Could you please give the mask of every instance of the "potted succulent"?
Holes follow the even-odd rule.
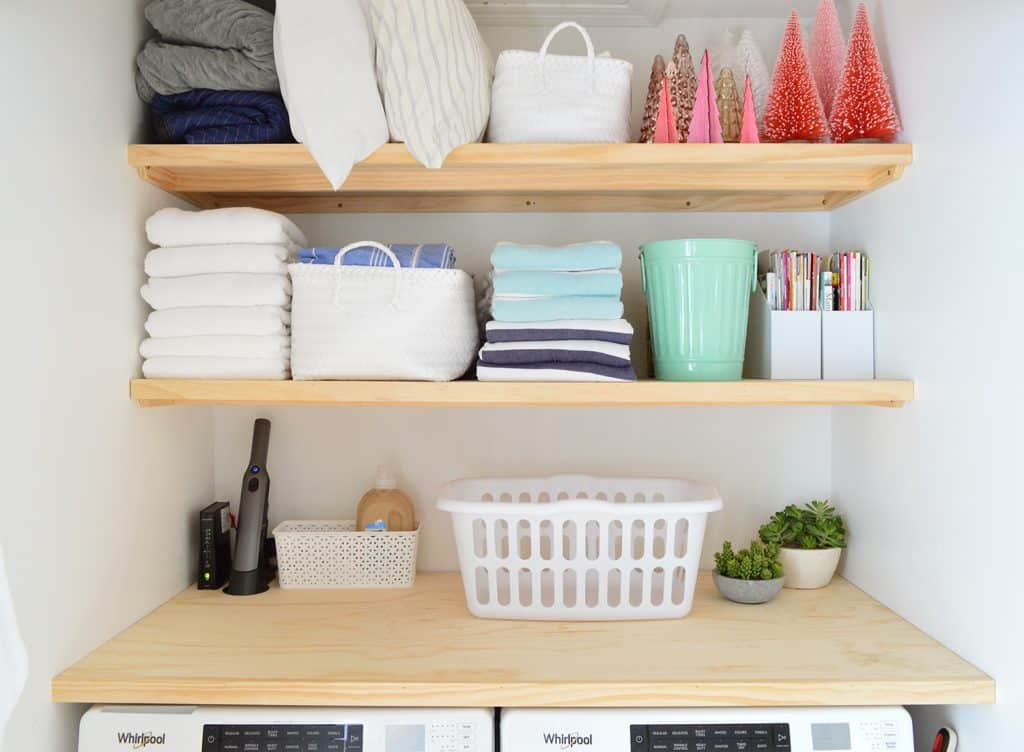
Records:
[[[843,519],[828,502],[814,500],[802,507],[791,505],[773,515],[769,522],[760,528],[759,537],[764,543],[779,546],[781,559],[785,574],[785,588],[815,589],[824,587],[829,584],[837,568],[842,551],[846,546],[846,532]]]
[[[738,603],[754,604],[767,602],[779,593],[783,585],[783,568],[779,558],[779,547],[774,544],[764,544],[755,539],[750,544],[748,548],[735,552],[730,541],[724,541],[721,552],[715,554],[715,568],[713,572],[713,579],[719,591],[725,598]]]

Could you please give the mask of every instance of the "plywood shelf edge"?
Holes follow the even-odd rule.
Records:
[[[144,406],[182,404],[488,407],[614,407],[859,405],[899,407],[914,398],[914,382],[903,380],[829,381],[788,381],[746,380],[735,382],[705,382],[683,383],[652,381],[629,383],[507,383],[470,381],[438,382],[165,380],[136,379],[131,382],[130,396]]]
[[[430,170],[417,163],[403,144],[386,144],[355,166],[341,189],[334,192],[304,146],[295,144],[207,145],[129,145],[128,160],[142,179],[205,208],[248,205],[290,212],[372,212],[771,211],[826,211],[896,180],[913,158],[911,144],[471,144],[454,149],[440,169]]]

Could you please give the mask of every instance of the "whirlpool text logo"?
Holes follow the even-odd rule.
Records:
[[[150,746],[165,745],[166,734],[161,734],[157,735],[149,732],[117,732],[117,739],[118,743],[124,745],[131,745],[131,749],[143,749]]]
[[[582,746],[592,746],[593,742],[593,735],[589,734],[585,735],[573,733],[543,733],[544,743],[548,745],[557,745],[560,749],[567,750]]]

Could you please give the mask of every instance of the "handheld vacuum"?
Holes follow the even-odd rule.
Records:
[[[266,541],[267,537],[270,478],[266,466],[271,425],[268,419],[257,419],[254,424],[249,464],[243,476],[238,518],[235,549],[229,583],[224,589],[225,593],[232,595],[249,595],[261,593],[268,590],[268,583],[272,576],[268,569]]]

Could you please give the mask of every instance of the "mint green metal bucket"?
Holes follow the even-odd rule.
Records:
[[[745,348],[749,301],[756,284],[756,246],[753,242],[730,239],[681,239],[649,243],[641,246],[641,267],[644,290],[647,294],[656,379],[672,381],[728,381],[741,379]]]

